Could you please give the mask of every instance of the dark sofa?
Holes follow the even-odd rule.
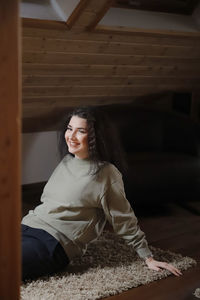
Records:
[[[125,179],[125,187],[127,196],[130,202],[135,204],[139,204],[168,201],[183,201],[198,200],[200,196],[200,125],[191,120],[190,117],[179,113],[151,109],[147,109],[124,104],[126,105],[110,105],[104,108],[114,123],[118,130],[128,163],[128,172]]]

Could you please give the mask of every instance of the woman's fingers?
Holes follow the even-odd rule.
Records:
[[[176,268],[172,265],[167,263],[160,262],[159,265],[161,268],[169,270],[170,272],[177,276],[178,276],[182,275],[181,271]]]
[[[151,269],[157,271],[161,271],[161,269],[159,267],[153,266],[152,265]]]
[[[181,271],[180,271],[172,265],[167,263],[164,263],[160,262],[160,267],[168,270],[174,274],[174,275],[178,276],[182,275]]]
[[[182,275],[181,271],[176,268],[172,265],[165,262],[155,261],[157,260],[151,259],[150,261],[146,261],[147,264],[149,268],[155,270],[155,271],[159,271],[162,269],[160,268],[168,270],[176,276],[178,276]]]

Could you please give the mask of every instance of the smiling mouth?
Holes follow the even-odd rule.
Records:
[[[74,142],[69,142],[69,145],[73,147],[79,146],[81,144]]]

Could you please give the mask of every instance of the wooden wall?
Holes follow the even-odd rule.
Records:
[[[111,1],[93,1],[81,1],[82,5],[76,10],[67,23],[49,21],[29,20],[23,19],[23,107],[24,131],[47,130],[52,128],[60,114],[65,108],[83,104],[100,105],[104,104],[133,102],[140,97],[147,97],[175,91],[197,92],[199,88],[200,76],[200,33],[161,32],[155,31],[136,30],[125,28],[106,28],[102,26],[94,27],[109,7]]]

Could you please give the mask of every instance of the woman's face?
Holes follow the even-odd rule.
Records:
[[[75,157],[82,159],[88,158],[89,154],[88,153],[88,135],[87,120],[79,117],[77,116],[72,116],[68,125],[67,129],[65,133],[65,138],[68,148],[69,152],[75,155]]]

